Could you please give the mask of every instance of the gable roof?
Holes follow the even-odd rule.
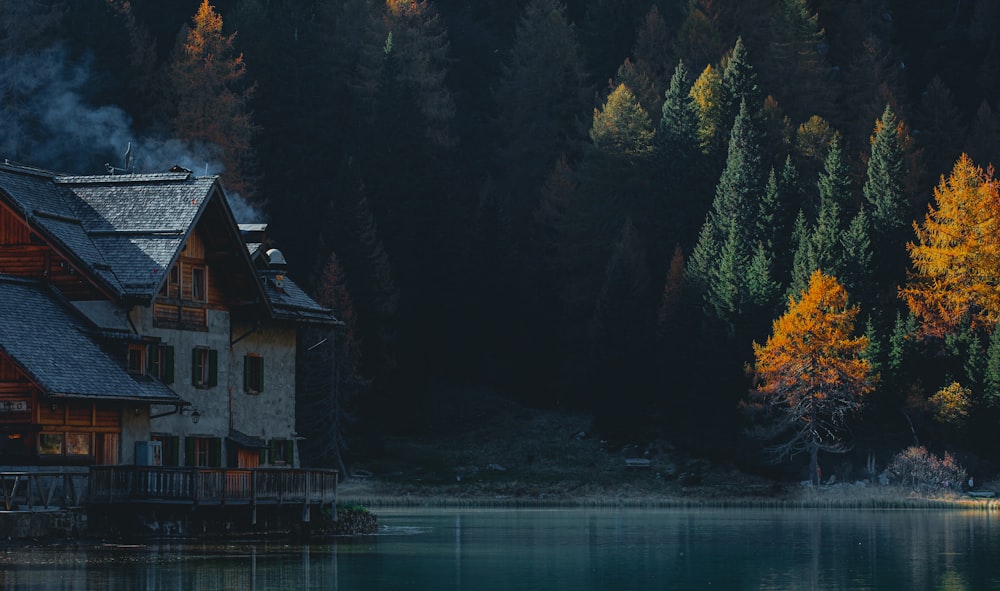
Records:
[[[121,301],[148,302],[158,292],[187,239],[208,211],[213,222],[230,229],[218,240],[229,243],[226,273],[246,275],[243,285],[252,292],[247,301],[264,302],[263,289],[254,282],[249,256],[243,249],[235,221],[216,176],[197,177],[189,171],[148,174],[73,176],[4,164],[0,168],[0,190],[19,214],[105,289]]]
[[[8,356],[48,397],[116,400],[130,402],[181,404],[181,400],[171,389],[156,380],[132,376],[100,347],[83,321],[67,306],[59,301],[38,282],[0,275],[0,351]]]

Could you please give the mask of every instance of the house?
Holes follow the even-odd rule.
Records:
[[[339,322],[288,278],[280,252],[246,244],[216,176],[199,177],[177,166],[168,173],[71,176],[3,163],[0,167],[0,465],[160,464],[167,466],[239,467],[298,466],[295,402],[296,333],[304,325],[335,327]]]

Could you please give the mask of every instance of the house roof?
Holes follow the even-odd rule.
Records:
[[[171,389],[156,380],[131,375],[99,346],[86,325],[69,306],[62,302],[38,282],[0,275],[0,351],[7,355],[48,397],[98,399],[134,402],[179,404],[181,400]]]
[[[320,305],[303,290],[286,276],[283,271],[269,270],[259,270],[266,296],[271,305],[275,317],[290,320],[336,324],[340,323],[330,310]]]
[[[278,289],[267,281],[257,282],[251,258],[260,256],[261,244],[256,242],[244,250],[240,232],[263,236],[267,224],[249,224],[237,226],[216,176],[197,177],[188,171],[146,174],[71,176],[0,163],[0,190],[27,221],[37,228],[119,300],[148,302],[156,295],[189,236],[202,220],[222,229],[224,236],[215,236],[217,250],[228,253],[219,269],[241,287],[241,304],[266,303],[272,317],[291,320],[337,322],[330,311],[320,306],[293,283],[286,280],[285,289]]]

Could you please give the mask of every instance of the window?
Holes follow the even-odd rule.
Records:
[[[195,387],[202,388],[209,388],[214,387],[217,383],[217,372],[218,359],[217,350],[199,347],[192,350],[192,383]]]
[[[244,355],[244,391],[249,394],[257,394],[263,391],[264,377],[264,365],[262,356],[254,354]]]
[[[38,451],[39,455],[62,455],[63,451],[63,433],[40,433],[38,439]]]
[[[275,465],[293,465],[294,444],[294,440],[278,439],[273,439],[269,442],[270,464]]]
[[[179,466],[179,437],[168,435],[152,435],[151,440],[161,442],[162,454],[162,466]]]
[[[161,289],[160,294],[165,297],[175,299],[179,298],[180,290],[180,275],[179,264],[175,264],[169,271],[167,280]]]
[[[185,465],[192,467],[221,467],[221,439],[217,438],[203,437],[185,437]]]
[[[159,344],[150,345],[149,360],[149,374],[166,384],[172,384],[174,380],[174,347],[169,345]]]
[[[145,375],[146,365],[146,355],[147,349],[144,344],[131,343],[128,345],[127,360],[127,371],[134,375]]]
[[[191,267],[191,280],[192,300],[202,302],[206,301],[207,296],[206,275],[205,268],[201,267]]]
[[[91,455],[91,435],[88,433],[68,433],[66,436],[66,455],[71,456],[87,456]]]

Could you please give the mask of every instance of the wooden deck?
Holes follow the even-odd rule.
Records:
[[[88,504],[189,504],[197,506],[304,504],[333,505],[336,501],[338,473],[334,470],[261,469],[218,469],[129,466],[94,466],[90,468]]]
[[[87,487],[87,472],[73,471],[0,471],[0,509],[5,511],[22,510],[44,510],[81,507]]]

